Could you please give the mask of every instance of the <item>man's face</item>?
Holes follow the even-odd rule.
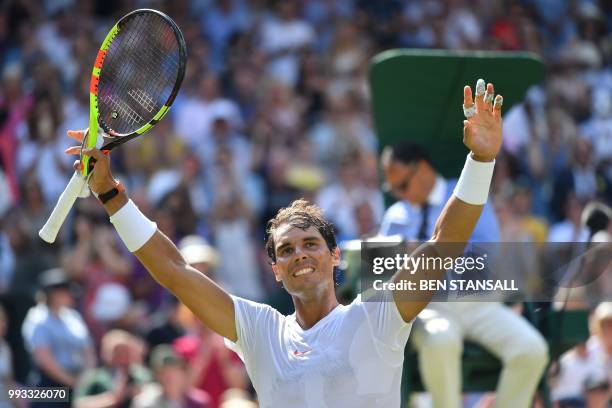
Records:
[[[338,247],[334,251],[330,251],[324,239],[318,230],[313,225],[305,230],[287,224],[283,224],[274,231],[276,263],[271,265],[277,281],[282,281],[285,288],[291,295],[297,295],[326,288],[328,286],[333,287],[333,268],[339,265],[340,259],[340,253]]]
[[[410,202],[412,204],[419,205],[426,202],[429,192],[423,182],[424,161],[417,161],[407,164],[395,160],[391,160],[383,164],[383,169],[387,185],[391,193],[398,199]]]

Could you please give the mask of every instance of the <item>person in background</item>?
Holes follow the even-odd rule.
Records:
[[[246,373],[243,365],[238,356],[226,347],[221,336],[202,325],[186,307],[179,304],[176,318],[189,328],[191,333],[175,339],[172,345],[175,352],[189,364],[191,383],[196,387],[206,392],[210,396],[211,407],[215,408],[219,407],[221,396],[227,389],[245,389],[247,381]],[[214,269],[219,263],[220,259],[217,251],[202,238],[198,236],[187,236],[180,241],[178,246],[186,262],[203,274],[214,280]]]
[[[98,345],[104,333],[112,328],[109,323],[123,316],[129,309],[135,307],[131,303],[129,294],[125,284],[131,272],[131,266],[129,258],[118,247],[114,233],[104,222],[97,208],[84,205],[79,207],[74,223],[74,228],[76,244],[62,256],[62,264],[66,273],[83,288],[83,294],[81,302],[81,311],[96,345]],[[112,297],[111,305],[103,304],[100,308],[100,300],[107,300]]]
[[[221,169],[214,183],[216,193],[212,221],[214,225],[213,231],[215,243],[220,254],[220,261],[217,270],[218,274],[217,278],[221,282],[223,287],[230,289],[238,295],[253,300],[259,300],[264,297],[264,293],[260,269],[257,260],[257,253],[251,239],[252,229],[254,219],[253,196],[249,195],[249,190],[239,175],[235,173],[231,164],[236,158],[232,157],[229,149],[219,149],[218,164]]]
[[[173,296],[171,296],[165,305],[164,311],[153,317],[153,324],[151,328],[147,333],[145,337],[146,342],[150,349],[152,349],[161,344],[172,344],[173,341],[185,334],[185,328],[180,319],[180,310],[181,303]]]
[[[90,369],[84,373],[75,390],[74,407],[79,408],[99,408],[111,406],[121,408],[129,408],[135,395],[139,393],[143,385],[152,381],[152,376],[148,369],[138,362],[138,341],[133,335],[121,330],[113,330],[104,335],[101,344],[101,355],[103,363],[102,367]]]
[[[602,302],[596,308],[591,319],[590,329],[592,334],[588,342],[580,344],[563,354],[559,360],[558,371],[551,391],[551,395],[555,408],[594,407],[606,407],[611,400],[612,370],[612,302]]]
[[[587,343],[587,347],[595,357],[598,370],[590,384],[587,390],[587,401],[590,407],[609,406],[612,402],[612,302],[601,302],[594,311],[591,321],[591,330],[593,335]]]
[[[563,214],[564,217],[561,221],[551,225],[548,237],[548,242],[586,242],[589,237],[588,229],[581,223],[581,215],[583,211],[583,206],[577,195],[570,191],[565,198]]]
[[[40,282],[43,292],[44,301],[31,309],[25,319],[22,328],[23,335],[27,348],[33,357],[35,369],[32,385],[38,387],[63,387],[74,388],[80,375],[87,369],[95,366],[95,356],[91,336],[79,312],[73,309],[74,300],[71,291],[71,283],[62,269],[56,268],[41,273]],[[43,407],[45,403],[33,403],[31,407]],[[68,404],[57,406],[70,406]]]
[[[191,386],[188,380],[189,376],[189,368],[185,360],[173,351],[172,347],[165,345],[159,345],[152,352],[150,365],[154,371],[157,382],[146,386],[136,397],[132,405],[133,408],[169,408],[173,407],[188,408],[211,408],[210,397],[203,391]]]

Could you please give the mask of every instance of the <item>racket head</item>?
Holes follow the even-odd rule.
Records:
[[[138,9],[122,17],[108,33],[99,50],[95,61],[90,84],[90,123],[88,135],[82,147],[100,147],[104,150],[110,150],[148,131],[164,117],[177,95],[184,77],[187,57],[185,41],[182,32],[174,21],[164,13],[151,9]],[[89,172],[88,157],[81,155],[84,176]]]

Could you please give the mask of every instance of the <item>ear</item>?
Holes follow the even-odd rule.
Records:
[[[281,282],[282,280],[280,277],[279,273],[279,269],[276,263],[271,264],[272,270],[275,276],[275,280],[278,282]]]
[[[341,261],[341,252],[338,246],[332,252],[332,262],[333,266],[339,266]]]

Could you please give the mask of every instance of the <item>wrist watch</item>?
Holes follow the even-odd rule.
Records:
[[[124,192],[125,188],[123,184],[119,181],[117,181],[115,187],[114,187],[110,190],[104,193],[98,195],[98,198],[101,202],[103,204],[107,203],[108,201],[117,196],[120,192]]]

